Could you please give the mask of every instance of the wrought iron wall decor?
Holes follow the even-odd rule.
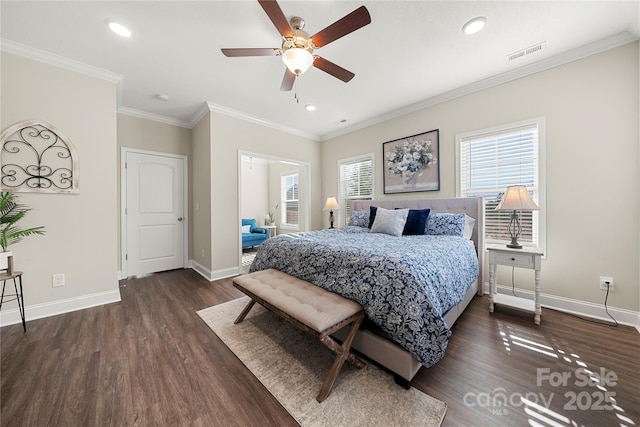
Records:
[[[37,119],[25,121],[12,125],[0,134],[0,164],[0,187],[3,191],[26,192],[62,193],[78,193],[78,161],[77,154],[73,145],[56,127],[42,120]]]

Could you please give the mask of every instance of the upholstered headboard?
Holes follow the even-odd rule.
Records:
[[[366,200],[368,201],[353,201],[352,210],[357,211],[368,211],[370,206],[376,206],[388,209],[402,208],[419,209],[424,209],[429,208],[432,212],[449,213],[464,213],[476,220],[471,240],[474,242],[478,256],[479,266],[480,270],[478,280],[478,295],[482,295],[482,288],[483,276],[482,271],[484,248],[484,203],[482,198],[444,198],[440,199],[404,199],[380,201]]]

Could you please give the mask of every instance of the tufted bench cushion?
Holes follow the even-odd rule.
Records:
[[[243,289],[252,293],[316,331],[321,332],[333,326],[337,323],[363,310],[360,304],[334,293],[325,290],[308,282],[301,280],[274,269],[268,269],[241,276],[234,279],[234,283],[241,285]]]
[[[251,300],[233,323],[241,322],[256,302],[301,329],[315,337],[337,354],[335,361],[316,399],[321,402],[328,396],[339,371],[346,360],[358,367],[363,367],[365,363],[350,352],[352,342],[364,317],[363,309],[358,303],[277,270],[269,269],[238,276],[233,279],[234,286],[249,296]],[[352,325],[342,345],[335,342],[329,335],[350,324]]]

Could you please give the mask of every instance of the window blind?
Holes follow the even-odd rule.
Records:
[[[344,225],[348,224],[351,213],[353,200],[373,200],[373,159],[370,157],[340,162],[340,167],[339,198],[338,203],[341,209],[340,219]]]
[[[516,185],[525,185],[534,201],[540,207],[539,192],[539,125],[535,123],[529,125],[507,128],[494,132],[474,135],[470,133],[459,139],[459,164],[460,196],[465,197],[485,197],[485,240],[489,243],[505,242],[510,240],[507,227],[510,221],[510,212],[495,210],[501,199],[507,186]],[[523,231],[518,240],[526,246],[538,246],[540,242],[539,213],[535,212],[519,212]]]
[[[281,222],[284,224],[295,225],[299,225],[299,196],[298,173],[293,174],[282,175],[281,180],[281,189],[282,211]]]

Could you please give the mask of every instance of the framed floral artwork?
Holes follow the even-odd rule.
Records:
[[[440,191],[439,156],[439,129],[430,131],[390,141],[383,143],[384,194],[412,192]]]

